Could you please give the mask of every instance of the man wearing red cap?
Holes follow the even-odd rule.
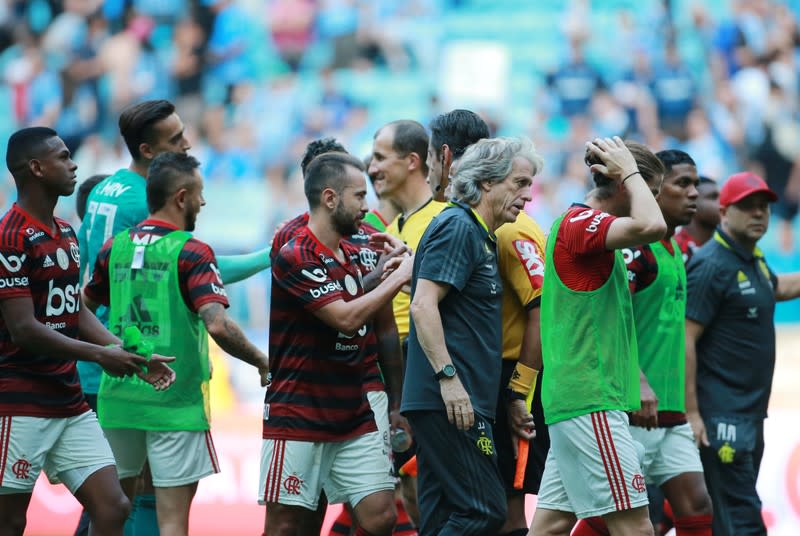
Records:
[[[756,244],[767,231],[770,214],[769,203],[776,201],[777,196],[759,176],[746,172],[732,175],[720,190],[721,224],[710,241],[696,252],[687,266],[686,349],[686,402],[687,416],[700,449],[708,489],[714,508],[713,535],[720,536],[766,535],[766,530],[761,514],[761,501],[755,488],[764,448],[763,422],[766,417],[775,361],[774,307],[776,302],[800,296],[800,273],[777,276],[771,271]]]

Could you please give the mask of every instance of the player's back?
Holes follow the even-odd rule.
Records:
[[[146,181],[144,177],[128,169],[122,169],[95,185],[87,199],[86,213],[83,220],[81,236],[86,239],[86,258],[83,263],[91,273],[98,253],[108,239],[125,229],[132,227],[146,218],[148,214],[146,195]]]

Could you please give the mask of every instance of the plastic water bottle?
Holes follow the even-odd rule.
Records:
[[[390,441],[393,452],[401,453],[406,451],[410,448],[411,442],[409,434],[402,428],[392,429],[391,434]]]

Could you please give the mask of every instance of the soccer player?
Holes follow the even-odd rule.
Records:
[[[26,513],[37,477],[43,469],[52,482],[62,481],[90,515],[94,534],[121,536],[130,505],[120,487],[112,453],[95,417],[84,399],[75,365],[76,359],[95,362],[114,377],[135,374],[158,389],[169,388],[176,375],[162,362],[172,360],[158,356],[148,361],[119,347],[120,340],[109,332],[81,304],[79,273],[79,248],[74,231],[67,222],[52,215],[58,198],[74,192],[76,167],[62,139],[50,128],[35,127],[18,130],[9,138],[6,161],[17,188],[18,200],[0,222],[0,419],[0,535],[23,535],[26,523]],[[147,374],[142,368],[147,363]]]
[[[684,225],[675,233],[674,238],[683,254],[684,262],[688,263],[695,250],[711,239],[720,221],[719,200],[719,189],[716,181],[704,176],[699,176],[700,183],[697,187],[698,195],[696,203],[697,209],[692,219],[688,224]],[[687,164],[679,164],[679,166],[687,166]]]
[[[632,295],[641,378],[642,409],[631,415],[631,436],[645,447],[643,467],[646,484],[660,488],[672,508],[677,536],[711,535],[711,502],[704,481],[702,466],[685,413],[685,341],[686,275],[681,251],[672,236],[679,225],[686,225],[696,212],[699,180],[695,163],[687,153],[677,150],[668,150],[655,154],[665,166],[665,174],[657,200],[667,225],[667,235],[659,242],[623,250],[627,265],[629,285]],[[582,519],[573,534],[584,536],[609,534],[601,529],[602,519],[594,518],[591,525]]]
[[[98,397],[101,424],[113,450],[122,484],[129,497],[133,496],[136,479],[148,460],[155,488],[159,530],[163,536],[188,536],[189,510],[199,479],[219,471],[209,425],[208,383],[209,379],[208,334],[226,352],[258,368],[263,385],[267,385],[268,363],[266,355],[254,346],[224,311],[229,303],[210,246],[191,237],[198,213],[205,204],[198,160],[185,154],[165,152],[156,157],[150,165],[147,186],[147,198],[150,214],[144,221],[110,239],[99,253],[92,278],[84,291],[86,305],[94,310],[101,303],[109,308],[109,329],[120,336],[128,326],[136,326],[157,352],[179,356],[174,364],[178,377],[176,384],[165,393],[151,393],[140,381],[103,377]]]
[[[149,213],[146,197],[147,174],[151,163],[156,156],[165,152],[188,153],[190,145],[184,134],[184,126],[172,103],[165,100],[150,100],[131,106],[123,111],[119,119],[120,132],[132,157],[131,166],[119,170],[93,188],[88,197],[86,213],[79,231],[83,262],[90,272],[94,267],[98,253],[106,242],[121,231],[133,227],[145,219]],[[270,264],[268,249],[245,255],[233,256],[221,256],[217,259],[222,280],[226,283],[236,282],[267,268]],[[143,493],[137,496],[131,518],[131,524],[135,523],[139,533],[155,534],[157,530],[155,499],[148,478],[143,479]],[[99,387],[100,370],[91,363],[79,362],[78,368],[86,393],[96,394]],[[107,310],[101,306],[96,313],[103,323],[108,323]]]
[[[667,229],[656,200],[665,168],[645,146],[615,138],[596,139],[587,144],[587,160],[597,187],[588,194],[586,204],[574,204],[552,225],[545,254],[545,271],[541,305],[541,328],[543,363],[542,401],[551,441],[530,534],[569,534],[576,517],[602,516],[612,533],[652,535],[653,529],[648,516],[648,502],[638,450],[642,447],[632,439],[626,412],[640,409],[639,368],[631,298],[622,249],[660,240]]]
[[[306,169],[305,191],[309,206],[308,224],[281,248],[274,260],[270,318],[270,348],[272,383],[265,396],[259,501],[267,505],[265,532],[268,536],[287,533],[317,536],[319,528],[303,526],[317,508],[321,490],[331,503],[346,502],[351,504],[360,529],[355,534],[390,535],[395,521],[393,493],[394,481],[390,474],[390,464],[364,391],[363,368],[370,355],[376,353],[376,339],[371,319],[409,281],[412,258],[394,259],[401,262],[373,291],[365,292],[363,275],[367,269],[357,249],[343,239],[356,233],[366,211],[366,181],[361,161],[347,154],[331,152],[316,157]]]
[[[417,445],[420,534],[484,535],[497,533],[506,520],[506,498],[497,465],[493,428],[501,369],[501,305],[503,286],[498,273],[495,230],[504,223],[516,220],[531,195],[532,179],[543,164],[528,139],[499,138],[480,141],[466,149],[452,183],[453,201],[433,221],[424,233],[415,256],[407,364],[408,381],[404,383],[402,410],[411,424]]]
[[[370,353],[364,365],[364,387],[388,457],[390,450],[390,428],[408,428],[407,422],[399,414],[400,396],[403,378],[403,364],[397,329],[390,303],[378,310],[375,320],[375,331],[378,342],[378,354]],[[381,255],[382,249],[370,243],[377,229],[361,221],[356,232],[344,239],[358,250],[360,258],[365,270],[365,289],[370,290],[379,283],[383,265],[387,257]],[[283,224],[273,237],[271,253],[273,259],[284,245],[306,228],[310,215],[306,212]],[[348,154],[347,150],[333,138],[323,138],[309,143],[301,160],[301,171],[304,177],[309,164],[319,155],[330,152]],[[337,520],[337,529],[352,524],[349,507],[345,507]],[[323,522],[327,506],[327,501],[323,493],[318,506],[317,518],[320,529]],[[397,249],[397,254],[403,253],[407,248]]]
[[[731,175],[719,192],[721,223],[713,238],[697,251],[687,266],[686,353],[686,401],[687,417],[699,446],[706,482],[713,504],[713,534],[717,536],[766,535],[756,484],[764,448],[763,422],[766,417],[775,363],[774,307],[776,302],[800,297],[800,273],[776,275],[770,269],[757,245],[769,226],[770,202],[777,201],[777,196],[760,177],[748,172]]]

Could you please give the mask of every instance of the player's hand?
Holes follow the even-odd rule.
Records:
[[[398,409],[390,411],[389,415],[390,429],[393,430],[401,429],[405,431],[408,435],[409,439],[409,447],[410,445],[411,439],[413,436],[411,427],[406,418],[401,415]]]
[[[508,401],[508,409],[507,413],[509,428],[511,432],[511,442],[514,454],[515,460],[518,453],[518,437],[528,441],[536,437],[533,416],[528,410],[524,400],[513,399]]]
[[[408,248],[400,238],[385,232],[377,232],[379,233],[374,233],[369,236],[369,245],[375,248],[381,249],[385,252],[390,252],[398,248]]]
[[[262,387],[267,387],[271,382],[271,376],[269,368],[269,360],[265,355],[257,366],[260,377],[260,383]]]
[[[175,382],[176,376],[175,371],[168,366],[167,363],[174,361],[175,357],[153,354],[146,364],[146,371],[137,372],[138,377],[150,384],[158,391],[164,390],[168,388]]]
[[[658,426],[658,400],[656,395],[643,375],[640,380],[640,388],[641,408],[637,411],[632,413],[631,420],[632,425],[645,428],[649,430]]]
[[[619,181],[638,169],[635,159],[620,137],[616,136],[612,138],[596,138],[592,141],[586,144],[588,156],[590,160],[595,160],[599,159],[602,163],[594,163],[589,167],[593,173],[599,173],[613,180]],[[592,155],[597,158],[591,158]]]
[[[142,367],[147,364],[147,359],[139,355],[123,350],[120,346],[100,347],[96,356],[96,363],[101,366],[108,375],[115,377],[130,376],[142,372]]]
[[[383,273],[382,278],[385,279],[394,272],[398,272],[399,277],[406,283],[410,282],[413,270],[414,256],[406,252],[400,256],[394,257],[386,262]]]
[[[475,420],[474,411],[470,399],[459,378],[457,376],[452,378],[445,378],[440,381],[440,391],[446,410],[449,422],[457,427],[457,429],[466,431],[473,426]]]
[[[701,415],[696,411],[688,411],[686,415],[687,419],[692,429],[694,436],[696,445],[699,447],[704,446],[708,447],[710,446],[705,425]]]

